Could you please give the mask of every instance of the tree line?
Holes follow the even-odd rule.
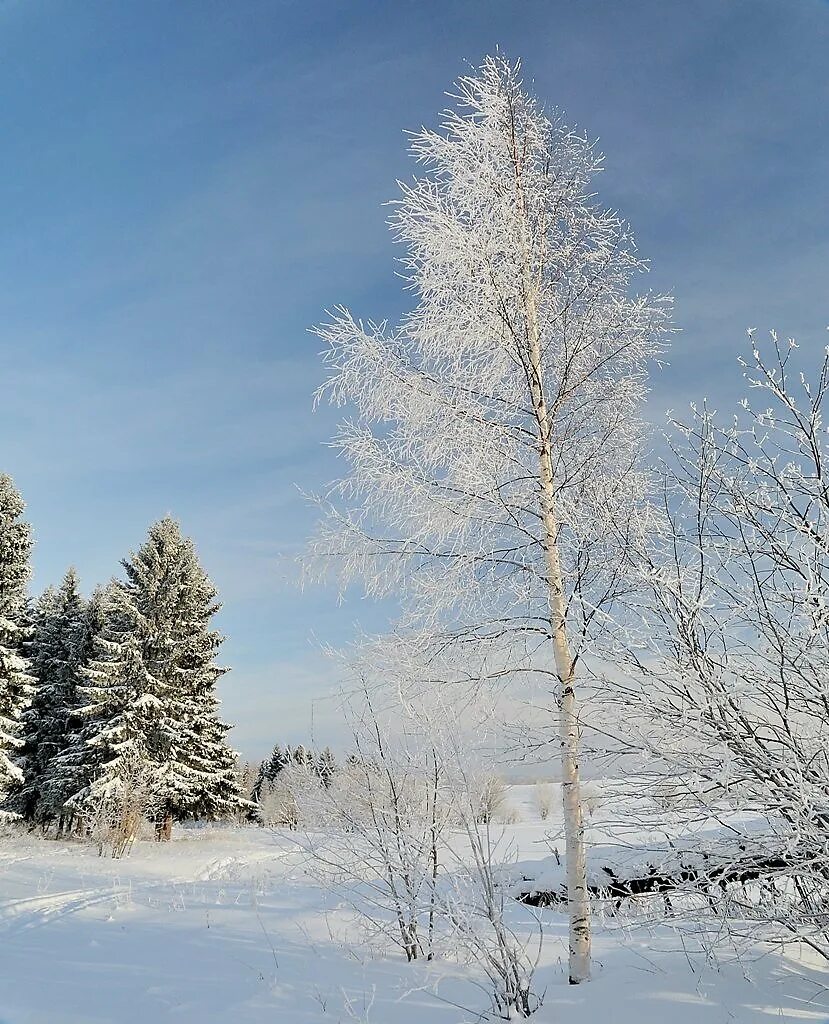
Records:
[[[309,773],[315,777],[324,785],[329,786],[340,766],[328,745],[321,751],[317,752],[301,743],[294,747],[287,745],[283,748],[278,742],[268,757],[257,763],[246,762],[241,770],[240,780],[242,792],[246,794],[252,803],[259,804],[269,787],[273,785],[286,769],[297,769]]]
[[[4,816],[55,829],[60,834],[87,830],[115,807],[126,808],[140,790],[142,811],[151,810],[157,838],[169,838],[174,820],[222,818],[237,812],[244,803],[239,785],[235,754],[226,740],[230,726],[221,720],[215,683],[228,671],[216,662],[223,638],[211,623],[220,606],[216,588],[201,565],[192,541],[182,534],[179,524],[168,516],[153,524],[140,548],[120,562],[124,573],[84,598],[76,571],[70,567],[59,586],[50,586],[32,603],[27,590],[31,574],[32,535],[20,494],[9,475],[0,475],[0,791]],[[130,827],[137,827],[141,812]]]

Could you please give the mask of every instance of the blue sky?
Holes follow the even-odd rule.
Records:
[[[339,739],[330,704],[322,699],[332,680],[314,639],[338,643],[382,617],[360,600],[338,607],[334,593],[297,591],[291,561],[313,524],[296,488],[315,489],[337,474],[325,441],[333,426],[330,411],[312,412],[311,394],[321,378],[317,341],[306,332],[328,306],[344,301],[360,315],[393,318],[404,307],[382,203],[394,194],[394,179],[412,174],[402,130],[434,121],[454,77],[497,45],[522,60],[539,96],[600,139],[608,160],[600,195],[632,220],[643,253],[653,261],[649,287],[674,291],[679,334],[667,369],[654,382],[653,417],[707,394],[724,406],[739,386],[735,357],[748,325],[797,335],[807,362],[829,339],[829,5],[823,0],[605,0],[245,2],[49,2],[7,0],[0,4],[0,465],[23,490],[36,533],[35,586],[39,590],[74,562],[88,589],[111,576],[154,519],[172,512],[193,537],[224,598],[225,660],[234,667],[222,691],[236,746],[253,757],[277,740],[308,741],[313,701],[317,741]]]

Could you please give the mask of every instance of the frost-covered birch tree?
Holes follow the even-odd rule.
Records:
[[[706,406],[695,407],[687,422],[676,422],[664,504],[664,528],[655,532],[644,562],[652,592],[646,607],[647,642],[636,656],[630,683],[618,682],[629,725],[660,775],[660,789],[697,813],[700,807],[738,808],[755,816],[744,835],[729,821],[732,843],[715,863],[720,879],[759,878],[760,894],[737,894],[739,916],[764,919],[790,940],[792,933],[829,959],[829,549],[829,466],[825,419],[829,390],[829,347],[815,373],[807,376],[797,365],[797,343],[773,334],[769,346],[752,339],[742,362],[747,390],[734,416],[722,419]]]
[[[318,395],[352,411],[333,442],[350,469],[324,498],[322,523],[312,547],[312,564],[338,565],[341,586],[360,577],[368,594],[402,599],[400,631],[446,647],[524,652],[557,687],[570,913],[570,979],[577,984],[590,976],[590,917],[579,784],[580,727],[576,688],[577,668],[588,646],[609,639],[612,609],[629,587],[625,553],[632,534],[642,529],[641,501],[647,480],[639,465],[642,431],[637,411],[646,389],[646,364],[661,350],[670,314],[666,299],[630,295],[631,280],[644,269],[626,222],[597,203],[592,189],[603,160],[589,140],[554,113],[545,113],[523,87],[519,68],[500,58],[487,58],[480,69],[458,80],[454,106],[437,130],[423,129],[412,135],[411,149],[422,175],[401,188],[391,219],[394,236],[405,248],[401,271],[416,301],[398,326],[361,320],[339,307],[317,331],[327,346],[328,378]]]

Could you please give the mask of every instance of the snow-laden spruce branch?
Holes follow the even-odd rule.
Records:
[[[316,395],[350,411],[333,442],[349,471],[319,500],[323,516],[306,567],[308,577],[335,575],[343,588],[358,579],[372,597],[390,595],[402,602],[401,627],[440,643],[512,644],[526,631],[544,635],[559,683],[559,699],[575,905],[573,981],[588,976],[589,945],[580,820],[578,805],[578,714],[574,684],[576,662],[589,645],[610,637],[610,615],[631,586],[626,549],[650,530],[643,503],[648,481],[639,464],[644,434],[638,411],[647,388],[647,366],[663,349],[669,322],[669,302],[663,297],[631,295],[632,279],[645,269],[624,219],[599,204],[591,188],[603,160],[586,136],[568,127],[560,114],[546,114],[522,86],[519,67],[490,57],[480,69],[458,81],[455,108],[446,112],[439,129],[414,132],[410,146],[422,175],[402,185],[391,216],[392,231],[404,250],[400,271],[415,299],[399,326],[361,319],[339,306],[316,331],[325,342],[328,378]]]

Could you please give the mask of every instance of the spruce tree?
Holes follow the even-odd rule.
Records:
[[[320,779],[327,789],[330,786],[337,770],[336,760],[333,753],[327,745],[322,752],[315,758],[315,769]]]
[[[229,727],[219,719],[215,683],[227,671],[214,663],[223,638],[211,626],[211,619],[219,609],[216,589],[199,563],[192,542],[182,536],[177,522],[168,517],[153,525],[142,548],[122,563],[127,579],[113,583],[105,633],[98,638],[95,656],[85,674],[85,742],[101,760],[94,781],[75,797],[75,804],[92,801],[123,788],[137,761],[144,765],[158,804],[157,830],[159,838],[169,838],[173,820],[189,817],[219,817],[239,809],[241,802],[235,770],[235,755],[224,740]]]
[[[37,601],[32,615],[31,636],[27,647],[30,669],[34,679],[34,691],[31,702],[22,717],[23,744],[20,761],[25,775],[25,783],[15,799],[16,805],[26,820],[44,820],[51,816],[42,805],[42,784],[49,763],[64,747],[68,740],[68,714],[76,699],[77,665],[72,648],[72,643],[79,619],[83,613],[84,603],[79,591],[75,570],[69,569],[59,590],[50,586]]]
[[[273,782],[286,765],[288,759],[277,742],[274,747],[269,761],[267,764],[267,780]]]
[[[32,544],[30,527],[22,518],[25,506],[11,478],[0,473],[0,800],[23,783],[23,773],[17,761],[22,742],[21,717],[30,699],[33,683],[24,649],[27,631],[27,585],[30,575],[30,556]]]
[[[255,803],[259,803],[268,780],[269,760],[263,760],[258,767],[256,779],[250,792],[250,800]]]
[[[293,753],[290,745],[283,750],[279,743],[276,743],[269,758],[264,759],[259,765],[256,780],[251,790],[250,799],[255,803],[259,803],[263,795],[284,768],[293,761]]]
[[[87,602],[79,595],[74,569],[66,575],[51,616],[53,625],[44,638],[46,650],[52,652],[52,670],[48,671],[42,641],[35,667],[42,687],[47,684],[47,692],[36,696],[33,706],[44,705],[46,710],[40,732],[49,735],[45,723],[52,719],[52,739],[49,752],[40,752],[39,762],[41,766],[37,776],[40,804],[37,816],[44,821],[59,817],[59,832],[64,828],[66,806],[71,796],[90,782],[97,763],[92,750],[87,747],[83,733],[85,722],[81,714],[83,701],[82,688],[85,682],[85,671],[92,658],[96,637],[102,633],[105,620],[105,591],[98,587]]]

